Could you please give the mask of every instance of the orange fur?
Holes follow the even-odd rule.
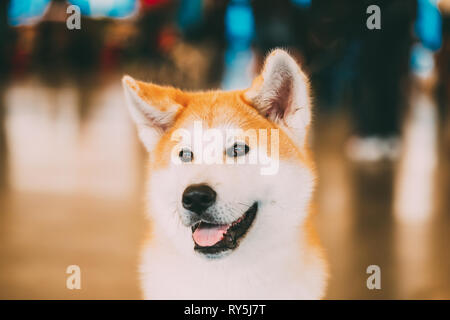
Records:
[[[163,87],[156,85],[137,81],[140,88],[139,92],[139,96],[153,105],[155,105],[163,111],[168,109],[174,105],[180,105],[174,123],[161,138],[154,151],[155,160],[151,168],[153,170],[163,168],[169,164],[170,160],[170,151],[177,142],[171,140],[172,133],[177,129],[185,127],[196,120],[200,120],[206,125],[212,128],[219,124],[227,124],[234,125],[244,130],[253,129],[267,129],[268,135],[268,141],[270,141],[270,129],[275,129],[279,128],[275,123],[271,122],[258,113],[246,100],[243,95],[245,91],[233,91],[227,92],[217,91],[195,92],[186,92],[170,87]],[[291,139],[281,129],[280,132],[280,159],[286,160],[288,159],[297,160],[307,167],[312,169],[314,166],[308,148],[299,149]]]

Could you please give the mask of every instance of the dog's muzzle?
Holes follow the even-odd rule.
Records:
[[[182,197],[182,206],[187,209],[190,216],[192,232],[192,237],[194,241],[194,249],[198,252],[206,254],[210,256],[225,251],[235,249],[238,245],[240,239],[244,237],[254,221],[258,208],[258,202],[255,201],[239,218],[231,223],[225,224],[214,219],[206,210],[216,203],[217,194],[212,188],[205,184],[195,184],[187,187],[184,191]]]

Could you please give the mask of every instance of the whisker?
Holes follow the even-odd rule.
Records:
[[[252,207],[251,206],[251,204],[241,203],[243,202],[237,202],[237,204],[243,205],[247,207],[248,208]]]

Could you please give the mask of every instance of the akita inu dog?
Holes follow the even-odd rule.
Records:
[[[139,136],[149,153],[148,208],[151,225],[149,240],[143,248],[140,268],[144,297],[150,299],[317,299],[323,297],[327,280],[326,263],[311,220],[311,202],[315,181],[314,165],[305,141],[311,119],[311,108],[308,80],[292,57],[283,50],[277,49],[268,56],[262,72],[247,90],[230,91],[186,92],[173,88],[137,81],[127,75],[122,79],[131,114],[137,125]],[[206,146],[195,131],[195,122],[200,122],[204,128],[216,130],[215,135],[230,130],[253,131],[259,139],[259,143],[249,143],[248,137],[240,134],[223,142],[219,158],[245,160],[258,153],[279,161],[275,173],[261,174],[262,163],[253,164],[242,161],[219,163],[195,162],[200,156],[193,144]],[[181,131],[193,135],[193,140],[175,133]],[[269,141],[276,142],[269,150]],[[261,139],[263,133],[267,133],[265,139]]]

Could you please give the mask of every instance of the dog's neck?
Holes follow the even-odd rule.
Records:
[[[213,299],[284,298],[288,299],[297,298],[320,298],[323,288],[325,271],[321,260],[316,253],[309,250],[303,244],[298,234],[285,233],[283,239],[272,248],[265,248],[252,253],[245,248],[238,248],[227,256],[216,259],[209,259],[194,253],[190,255],[180,254],[177,248],[169,246],[153,245],[144,250],[141,268],[143,289],[145,298],[158,298]],[[297,241],[291,242],[296,237]]]

